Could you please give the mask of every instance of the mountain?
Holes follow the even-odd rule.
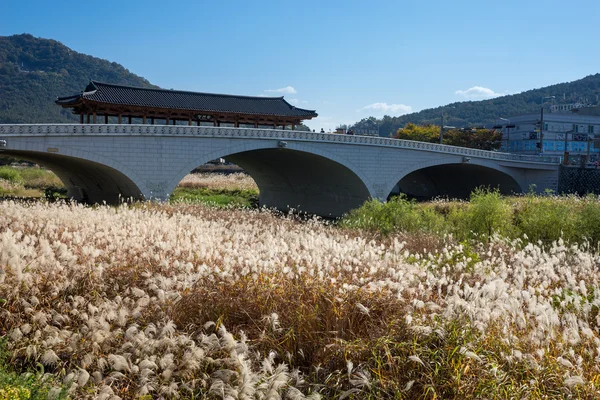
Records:
[[[545,106],[552,104],[581,103],[588,105],[600,105],[600,73],[571,82],[557,84],[512,95],[508,95],[480,101],[469,101],[453,103],[446,106],[428,109],[418,112],[395,117],[386,116],[381,119],[372,117],[364,119],[354,125],[352,129],[371,129],[379,127],[380,136],[389,136],[408,123],[440,125],[442,111],[444,111],[444,125],[459,127],[466,127],[481,126],[490,127],[498,122],[497,118],[507,118],[517,115],[540,112],[542,97],[555,96],[551,102],[546,101]]]
[[[130,72],[119,64],[76,52],[54,40],[37,38],[27,34],[0,37],[0,123],[29,123],[44,122],[67,123],[78,122],[78,118],[67,109],[56,106],[54,102],[57,96],[65,96],[80,92],[88,83],[90,79],[118,84],[152,88],[158,87],[141,77]],[[379,129],[380,135],[389,136],[408,123],[439,125],[442,109],[446,115],[444,125],[460,127],[475,126],[493,126],[498,119],[521,114],[539,112],[542,97],[555,96],[555,104],[580,102],[592,105],[599,105],[600,87],[600,73],[573,82],[563,83],[487,100],[459,102],[397,117],[386,116],[382,119],[368,118],[356,123],[351,129]]]
[[[90,79],[118,84],[157,88],[145,79],[130,72],[119,64],[76,52],[54,40],[36,38],[28,34],[8,36],[0,36],[0,123],[34,123],[38,122],[61,123],[71,123],[79,121],[78,117],[71,114],[70,110],[59,107],[54,103],[57,96],[65,96],[78,93],[88,84]]]

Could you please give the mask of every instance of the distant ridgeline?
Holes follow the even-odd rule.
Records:
[[[0,36],[0,123],[34,123],[38,122],[57,123],[78,122],[77,117],[71,114],[69,110],[57,107],[54,102],[57,96],[79,92],[91,79],[114,84],[152,88],[158,88],[145,79],[130,72],[119,64],[76,52],[54,40],[36,38],[28,34],[10,36]],[[460,102],[446,106],[444,124],[458,127],[495,125],[497,117],[507,118],[511,116],[539,111],[542,97],[556,95],[556,103],[570,103],[583,102],[589,105],[599,104],[600,86],[600,73],[572,82],[558,84],[513,95],[504,96],[488,100]],[[443,107],[439,107],[397,117],[386,116],[382,119],[367,118],[350,127],[355,132],[378,131],[381,136],[389,136],[409,122],[420,124],[439,124]]]
[[[542,98],[548,96],[555,96],[554,104],[573,103],[583,103],[587,105],[600,105],[600,73],[572,82],[557,84],[516,94],[499,97],[487,100],[459,102],[450,104],[444,107],[438,107],[396,117],[385,116],[381,120],[373,117],[363,119],[351,127],[355,130],[362,129],[378,129],[381,136],[388,137],[395,134],[398,129],[403,127],[409,122],[421,125],[429,124],[440,125],[442,109],[444,112],[444,125],[454,126],[459,128],[481,126],[490,127],[498,123],[497,118],[507,118],[518,115],[539,112]],[[552,103],[546,102],[547,109]]]
[[[71,111],[57,106],[54,102],[58,96],[78,92],[87,85],[91,78],[118,84],[152,88],[158,88],[145,79],[130,72],[119,64],[76,52],[54,40],[36,38],[28,34],[9,36],[0,36],[0,123],[34,123],[38,122],[61,123],[69,123],[78,122],[78,116],[72,115]]]

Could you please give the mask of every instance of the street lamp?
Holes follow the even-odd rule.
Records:
[[[441,115],[440,134],[440,144],[444,143],[443,142],[443,136],[444,128],[446,128],[444,125],[444,111],[446,108],[450,108],[454,109],[457,107],[451,106],[445,106],[447,107],[442,107]]]
[[[547,99],[555,99],[555,96],[546,96],[541,98],[541,107],[540,114],[541,112],[540,125],[540,142],[539,140],[540,155],[543,154],[543,134],[544,124],[543,120],[544,112],[544,101]]]

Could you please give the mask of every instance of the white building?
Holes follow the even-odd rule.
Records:
[[[581,108],[586,106],[585,104],[581,103],[571,103],[567,104],[558,104],[550,105],[549,109],[551,113],[566,112],[571,112],[572,110]]]
[[[515,153],[530,154],[538,154],[563,156],[565,152],[565,142],[570,161],[579,161],[581,157],[589,155],[590,161],[600,160],[600,146],[595,146],[593,141],[596,134],[596,139],[600,139],[600,116],[554,113],[545,112],[543,118],[543,147],[540,152],[540,126],[541,113],[515,116],[502,121],[503,142],[501,150]]]

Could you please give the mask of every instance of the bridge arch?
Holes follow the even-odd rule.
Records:
[[[77,156],[73,156],[69,148],[64,148],[60,154],[36,151],[13,150],[4,152],[1,154],[30,161],[42,166],[54,172],[67,188],[68,197],[91,204],[105,202],[109,204],[114,204],[131,199],[136,200],[143,200],[146,187],[136,174],[116,161],[77,149]]]
[[[313,152],[306,146],[293,146],[296,148],[283,148],[273,147],[273,142],[261,144],[237,146],[203,155],[185,166],[167,186],[167,192],[171,193],[182,179],[195,168],[213,159],[223,158],[240,166],[255,180],[259,189],[259,204],[283,210],[294,209],[326,216],[337,217],[361,205],[372,196],[373,192],[370,184],[365,180],[360,171],[354,168],[345,160],[321,150]]]
[[[406,169],[393,180],[387,192],[389,197],[396,194],[403,193],[412,198],[427,200],[442,196],[452,198],[467,199],[475,188],[483,186],[498,190],[505,195],[523,192],[522,187],[509,169],[498,165],[491,165],[482,160],[474,159],[467,162],[447,162],[436,160],[412,166]]]

